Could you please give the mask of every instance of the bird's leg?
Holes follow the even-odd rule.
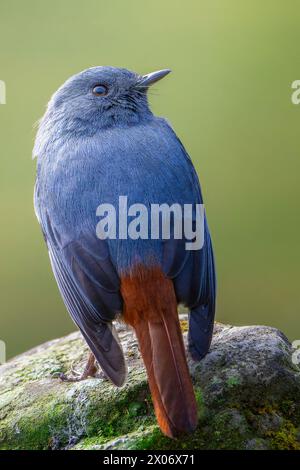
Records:
[[[78,375],[80,376],[69,377],[64,374],[60,374],[60,379],[65,382],[78,382],[86,379],[89,377],[95,377],[96,374],[98,369],[96,362],[95,356],[91,353],[90,352],[87,363],[82,374]]]

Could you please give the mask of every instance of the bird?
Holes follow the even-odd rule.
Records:
[[[188,357],[199,362],[209,351],[213,333],[216,299],[216,279],[213,249],[206,213],[203,222],[203,243],[201,249],[186,250],[186,237],[157,237],[146,239],[142,237],[98,237],[96,231],[98,221],[97,208],[103,203],[118,207],[119,196],[126,196],[129,204],[141,203],[148,208],[153,204],[202,205],[203,201],[199,180],[191,159],[172,127],[166,119],[153,114],[150,108],[148,97],[150,87],[169,74],[170,70],[165,69],[143,75],[123,68],[107,66],[95,66],[73,75],[52,96],[39,123],[32,155],[37,158],[36,180],[34,191],[34,207],[46,243],[53,272],[66,307],[90,349],[88,362],[79,380],[94,376],[98,366],[109,380],[117,387],[122,387],[127,380],[127,365],[117,333],[116,322],[124,322],[135,332],[147,375],[155,413],[159,427],[166,436],[174,438],[194,431],[198,425],[197,404],[188,365]],[[180,303],[188,309],[188,344],[186,353],[178,313]]]

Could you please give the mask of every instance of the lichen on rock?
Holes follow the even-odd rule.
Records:
[[[162,435],[156,423],[145,372],[133,332],[121,323],[117,327],[129,368],[128,379],[124,387],[116,388],[101,376],[74,383],[62,382],[59,378],[60,373],[69,373],[72,368],[79,370],[83,368],[89,351],[78,332],[63,338],[48,342],[17,357],[0,367],[0,449],[198,449],[300,449],[300,368],[292,362],[291,345],[283,334],[274,328],[259,326],[234,327],[216,323],[210,352],[200,363],[189,361],[199,409],[199,424],[195,433],[173,440]],[[186,317],[182,316],[182,322],[186,341]]]

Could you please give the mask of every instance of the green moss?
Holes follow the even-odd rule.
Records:
[[[34,396],[34,388],[31,383],[30,391],[23,388],[24,399],[19,398],[17,406],[14,410],[10,409],[9,418],[1,420],[0,429],[0,448],[7,446],[12,449],[33,449],[64,448],[77,442],[85,436],[100,438],[104,442],[114,436],[121,435],[155,421],[148,388],[140,373],[139,378],[133,374],[131,384],[126,386],[121,389],[117,389],[109,384],[105,383],[105,392],[99,388],[97,380],[92,380],[75,384],[65,384],[53,379],[46,382],[44,392],[40,383],[37,396]],[[53,394],[49,393],[46,384],[53,387]]]
[[[238,410],[234,408],[230,408],[220,412],[218,414],[210,416],[209,427],[207,438],[207,449],[244,449],[245,447],[246,440],[252,437],[247,421],[242,410]]]
[[[216,429],[210,430],[206,430],[199,426],[194,433],[180,438],[181,439],[170,439],[164,436],[158,428],[150,435],[142,438],[134,442],[133,448],[138,450],[142,449],[151,450],[149,449],[162,450],[193,450],[197,449],[201,450],[218,449],[244,449],[244,441],[241,437],[238,431],[234,432],[220,426]]]
[[[66,408],[55,404],[55,399],[48,396],[45,400],[39,402],[39,408],[34,408],[30,407],[21,411],[17,410],[14,414],[13,422],[8,423],[4,422],[1,423],[6,430],[6,435],[1,444],[0,449],[2,449],[3,445],[15,450],[28,449],[45,449],[53,447],[53,436],[50,429],[56,429],[57,438],[67,444],[67,436],[64,431],[67,418],[69,412]]]
[[[240,384],[240,381],[238,377],[234,376],[227,378],[227,383],[228,387],[231,387],[229,388],[236,386]]]
[[[236,428],[232,422],[232,409],[215,415],[204,408],[202,394],[200,390],[196,389],[196,397],[199,404],[199,425],[194,433],[185,435],[178,439],[170,439],[162,434],[158,427],[155,427],[152,433],[138,439],[132,443],[132,448],[140,450],[143,449],[171,450],[216,449],[244,449],[246,438],[252,436],[247,428],[243,434],[238,422]]]
[[[120,436],[138,428],[142,426],[146,426],[152,423],[155,419],[148,388],[145,382],[142,382],[133,389],[131,387],[123,397],[115,402],[113,407],[108,401],[105,407],[99,407],[96,403],[89,408],[88,417],[88,425],[86,431],[87,436],[91,436],[96,435],[102,438],[103,442],[110,438]]]
[[[289,421],[285,421],[284,425],[277,431],[267,431],[266,436],[270,438],[271,448],[275,450],[300,450],[300,443],[297,437],[297,430],[293,424]]]

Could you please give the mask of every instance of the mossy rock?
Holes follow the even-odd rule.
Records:
[[[78,332],[44,344],[17,357],[0,367],[0,449],[163,449],[300,449],[300,371],[298,366],[292,363],[292,349],[286,337],[276,329],[262,326],[236,327],[216,324],[210,353],[199,363],[189,362],[199,409],[199,425],[195,433],[173,440],[166,438],[157,427],[144,369],[133,332],[121,323],[117,327],[127,359],[129,370],[128,379],[124,387],[116,388],[102,376],[75,383],[62,382],[59,378],[60,373],[70,373],[71,369],[82,370],[89,351]],[[186,341],[186,316],[182,317],[184,335]]]

